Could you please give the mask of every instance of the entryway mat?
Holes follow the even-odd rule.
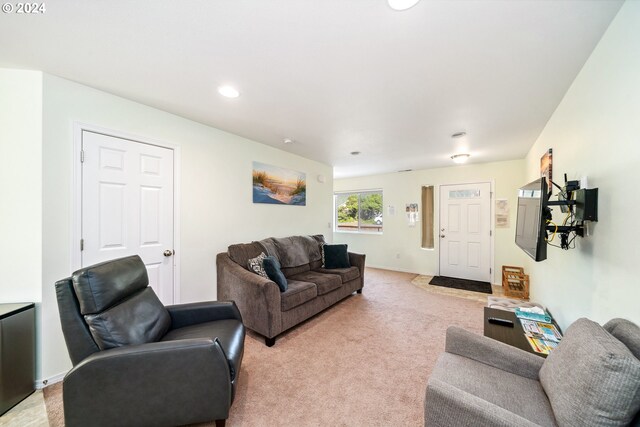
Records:
[[[429,283],[431,285],[441,286],[443,287],[460,289],[470,291],[492,294],[491,284],[488,282],[477,281],[464,279],[454,278],[443,276],[434,276]]]

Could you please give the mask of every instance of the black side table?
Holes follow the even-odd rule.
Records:
[[[0,416],[24,399],[34,391],[35,373],[35,303],[17,303],[15,304],[0,304]]]
[[[522,327],[514,312],[486,307],[484,307],[484,335],[542,357],[547,357],[547,354],[538,353],[533,350],[526,338]],[[495,318],[505,320],[512,322],[513,327],[497,324],[489,323],[489,318]]]

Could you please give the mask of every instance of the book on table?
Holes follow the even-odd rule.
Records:
[[[551,316],[547,313],[541,310],[539,310],[543,312],[541,313],[523,309],[519,307],[515,309],[516,316],[520,319],[524,319],[544,322],[549,323],[553,322]]]
[[[525,334],[527,340],[535,352],[544,354],[548,355],[552,349],[558,345],[558,342],[544,339],[540,338],[536,338]]]
[[[549,354],[550,351],[557,346],[562,337],[562,335],[556,326],[552,323],[519,318],[519,320],[525,333],[525,337],[534,351],[543,354]]]

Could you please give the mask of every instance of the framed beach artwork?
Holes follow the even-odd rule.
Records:
[[[306,174],[302,172],[286,169],[254,161],[252,174],[253,180],[253,203],[280,204],[302,206],[306,206]]]

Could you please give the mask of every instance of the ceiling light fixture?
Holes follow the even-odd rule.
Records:
[[[460,131],[462,132],[457,132],[451,135],[452,138],[460,138],[466,136],[466,132]]]
[[[235,98],[239,97],[240,94],[238,90],[230,86],[226,85],[218,87],[218,90],[219,94],[225,97],[230,98]]]
[[[349,153],[352,154],[350,155],[356,156],[362,153],[359,151],[353,151]]]
[[[457,164],[462,164],[466,162],[469,159],[470,155],[470,154],[458,154],[451,156],[452,161]]]
[[[408,9],[412,7],[420,1],[418,0],[387,0],[390,7],[395,10],[398,11],[403,11]]]
[[[293,139],[289,138],[285,138],[283,141],[284,144],[291,144],[295,141]]]

